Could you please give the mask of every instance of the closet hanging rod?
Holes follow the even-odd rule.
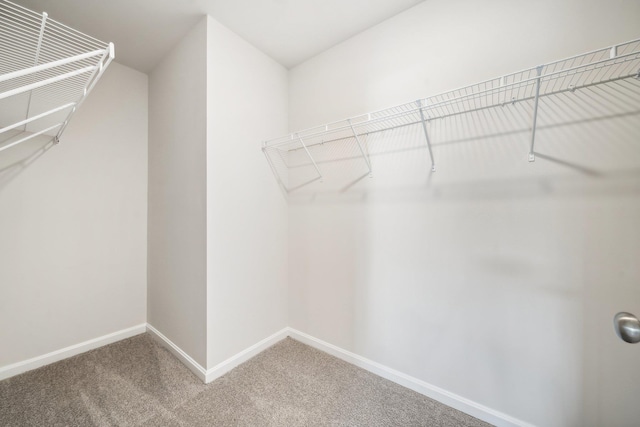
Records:
[[[87,53],[46,63],[28,68],[19,70],[6,74],[0,75],[0,82],[21,77],[46,70],[82,60],[103,54],[105,50],[95,50]]]
[[[46,117],[50,115],[69,108],[74,107],[77,103],[68,103],[48,111],[29,118],[0,129],[0,134],[32,122],[33,121]]]
[[[1,93],[0,94],[0,100],[5,98],[29,91],[67,79],[95,70],[98,67],[94,66],[89,66],[84,68],[73,71],[63,74],[38,82],[23,86]]]
[[[62,126],[62,122],[55,125],[45,129],[29,135],[20,139],[16,141],[12,141],[12,142],[4,146],[0,147],[0,152],[6,149],[10,148],[28,140],[44,134],[61,126]]]

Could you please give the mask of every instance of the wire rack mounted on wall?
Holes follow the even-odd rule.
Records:
[[[103,42],[50,19],[46,13],[39,14],[7,0],[0,0],[0,152],[40,135],[50,136],[56,144],[72,117],[94,87],[114,57],[114,44]]]
[[[533,162],[536,157],[536,129],[540,127],[541,114],[546,127],[591,119],[605,115],[627,114],[640,108],[640,39],[574,56],[401,105],[304,130],[263,142],[262,149],[273,172],[282,188],[288,193],[327,178],[323,167],[334,161],[347,159],[360,162],[362,169],[371,176],[375,172],[371,157],[377,153],[366,138],[388,131],[412,126],[419,130],[424,148],[430,162],[431,171],[435,172],[437,159],[432,148],[434,140],[440,142],[453,139],[472,140],[493,135],[502,135],[526,132],[528,149],[528,161]]]

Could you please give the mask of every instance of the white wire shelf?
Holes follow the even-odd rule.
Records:
[[[72,117],[94,87],[114,57],[114,44],[103,42],[64,25],[48,17],[47,13],[39,14],[7,0],[0,0],[0,152],[40,135],[47,135],[57,143]]]
[[[544,128],[598,119],[603,117],[636,113],[640,110],[640,39],[638,39],[528,69],[401,105],[300,131],[263,142],[263,151],[278,182],[287,193],[294,191],[327,178],[324,170],[334,171],[330,163],[350,161],[359,163],[359,170],[354,176],[375,174],[372,158],[383,152],[376,136],[403,128],[416,127],[415,135],[420,135],[420,140],[408,143],[424,147],[434,173],[437,159],[431,146],[448,142],[470,141],[498,135],[527,134],[528,161],[535,161],[536,129]]]

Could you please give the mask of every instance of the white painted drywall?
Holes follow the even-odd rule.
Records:
[[[440,0],[432,0],[423,3],[348,40],[290,70],[290,128],[296,130],[398,104],[472,84],[557,59],[563,58],[639,37],[638,30],[640,4],[632,1],[574,0],[528,2],[524,0],[493,0],[482,2],[463,0],[448,3]],[[312,99],[316,104],[302,108],[303,99]]]
[[[146,75],[113,62],[94,90],[73,118],[58,146],[50,148],[46,140],[29,141],[0,153],[0,366],[22,361],[146,322],[147,121],[148,79]]]
[[[204,367],[206,363],[206,109],[206,43],[207,23],[204,17],[160,63],[151,73],[149,81],[149,135],[148,248],[148,322]]]
[[[287,70],[209,16],[207,28],[207,121],[207,305],[208,369],[213,367],[287,326],[287,204],[274,179],[260,149],[260,140],[270,135],[279,135],[287,131]]]
[[[622,343],[614,336],[611,322],[616,310],[640,313],[640,204],[638,125],[637,115],[609,125],[584,125],[580,140],[572,130],[540,132],[541,149],[557,150],[558,157],[599,167],[601,157],[611,170],[596,176],[539,159],[532,165],[526,161],[527,146],[500,141],[434,148],[443,161],[435,175],[423,174],[410,188],[389,186],[385,179],[421,167],[428,172],[427,153],[414,151],[374,161],[374,178],[368,188],[359,183],[341,195],[323,196],[320,183],[316,197],[293,200],[289,210],[290,326],[301,331],[526,422],[547,426],[635,425],[640,414],[635,398],[640,392],[640,373],[635,368],[640,348]],[[485,2],[432,0],[421,4],[329,50],[290,71],[290,131],[405,102],[640,36],[640,3],[624,1],[549,1],[534,2],[498,0]],[[394,173],[376,177],[376,169]],[[369,190],[384,186],[382,193]]]

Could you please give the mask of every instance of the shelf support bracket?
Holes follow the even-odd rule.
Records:
[[[433,154],[429,135],[427,129],[426,122],[423,110],[422,102],[423,101],[419,100],[415,102],[418,106],[418,109],[420,114],[422,126],[427,144],[427,146],[431,162],[431,171],[434,172],[436,171],[436,168]]]
[[[312,156],[309,151],[302,138],[298,135],[298,139],[300,142],[302,146],[312,163],[319,176],[320,182],[323,182],[323,177],[321,172]]]
[[[83,93],[76,102],[76,106],[70,111],[65,121],[55,137],[58,141],[66,128],[72,116],[83,102],[101,77],[104,72],[111,62],[115,57],[114,43],[110,43],[102,55],[97,65],[92,72],[91,76],[88,79],[83,91]]]
[[[541,76],[544,66],[541,65],[536,68],[537,72],[537,77],[535,85],[536,85],[534,102],[532,123],[531,134],[530,146],[528,158],[528,162],[534,162],[535,160],[534,148],[538,109],[540,88],[541,84]]]
[[[351,119],[348,119],[348,123],[354,135],[356,142],[369,170],[369,177],[372,177],[372,167],[370,161],[370,160],[365,153],[365,152],[358,135],[351,121]]]
[[[274,164],[273,163],[268,153],[267,152],[267,144],[265,140],[262,147],[262,151],[269,165],[272,172],[276,178],[277,181],[281,189],[287,194],[289,193],[288,189],[286,187],[278,174]]]

